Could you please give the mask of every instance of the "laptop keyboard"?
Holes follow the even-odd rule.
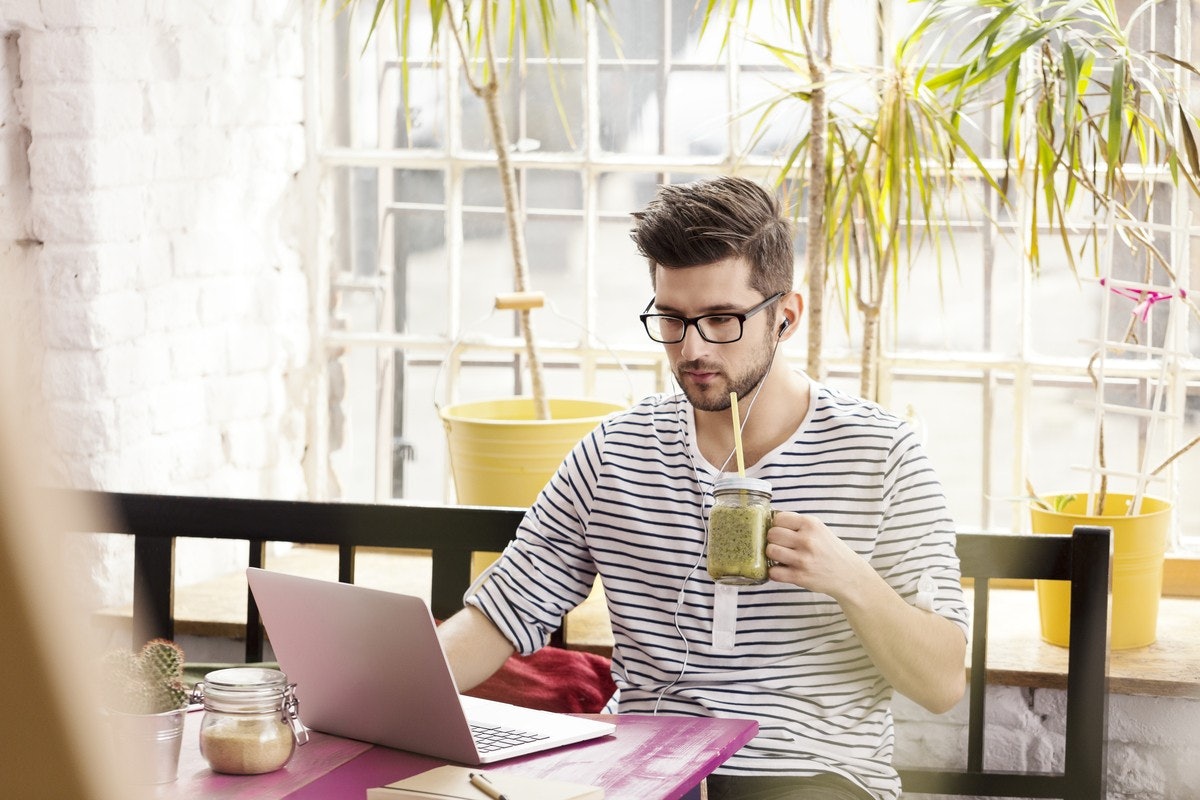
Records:
[[[499,726],[472,723],[470,727],[479,753],[493,752],[548,738],[548,735],[529,731],[510,729]]]

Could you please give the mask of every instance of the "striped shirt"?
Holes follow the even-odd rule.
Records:
[[[692,408],[682,395],[652,395],[631,409],[608,418],[575,447],[524,518],[516,539],[469,602],[485,613],[522,654],[541,648],[564,615],[587,597],[596,574],[601,576],[614,636],[612,669],[621,712],[755,718],[760,733],[717,771],[727,774],[796,775],[830,772],[849,777],[880,798],[897,798],[901,787],[891,763],[894,736],[890,705],[892,692],[831,596],[776,582],[737,589],[736,641],[732,649],[713,647],[715,585],[705,570],[705,528],[717,470],[698,454]],[[808,415],[794,435],[745,471],[747,476],[767,480],[773,488],[772,508],[816,516],[865,559],[903,597],[915,603],[921,576],[934,580],[933,610],[967,629],[952,528],[941,486],[910,425],[875,405],[813,382]]]

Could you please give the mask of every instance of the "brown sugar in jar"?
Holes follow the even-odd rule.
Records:
[[[193,692],[194,699],[203,699],[205,713],[200,732],[200,752],[215,772],[240,775],[267,773],[283,767],[292,757],[296,744],[307,742],[307,734],[298,719],[298,703],[294,694],[294,684],[288,684],[285,674],[277,670],[254,668],[233,668],[209,672]]]

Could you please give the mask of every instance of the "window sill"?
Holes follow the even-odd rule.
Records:
[[[1163,594],[1167,596],[1186,597],[1200,597],[1200,556],[1188,555],[1169,556],[1164,563],[1163,588]]]
[[[1200,616],[1200,599],[1185,597],[1163,597],[1160,602],[1156,642],[1143,648],[1111,651],[1109,668],[1109,690],[1117,694],[1200,698],[1200,629],[1196,624]],[[1041,640],[1036,593],[1023,589],[993,589],[990,600],[991,611],[989,625],[988,682],[993,684],[1041,688],[1065,688],[1068,650]]]

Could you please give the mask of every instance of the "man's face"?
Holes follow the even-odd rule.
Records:
[[[716,344],[705,341],[694,326],[688,326],[683,342],[664,345],[673,374],[685,395],[695,408],[704,411],[721,411],[730,408],[729,393],[736,392],[740,401],[754,389],[770,368],[774,351],[777,312],[774,306],[745,320],[741,339],[733,343]],[[740,259],[730,259],[703,266],[674,269],[656,268],[656,287],[654,308],[657,312],[687,318],[723,312],[742,313],[764,301],[762,294],[749,286],[749,266]]]

